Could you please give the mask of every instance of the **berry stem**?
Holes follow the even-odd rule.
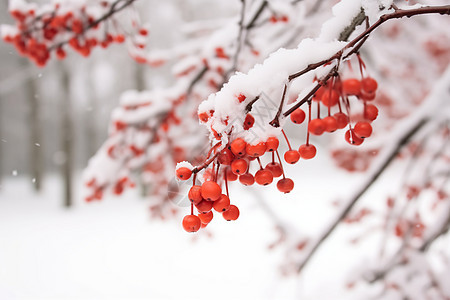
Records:
[[[320,103],[318,100],[317,105],[317,118],[320,119]]]
[[[282,132],[285,139],[287,143],[289,150],[292,150],[291,146],[287,137],[283,129],[280,131]]]
[[[310,135],[308,128],[309,124],[311,121],[311,115],[312,111],[311,106],[311,101],[309,101],[308,104],[308,119],[307,130],[306,145],[309,145],[309,141]]]
[[[285,177],[284,170],[280,156],[278,150],[274,151],[276,152],[278,159],[278,160],[280,164],[281,170],[282,168],[282,175],[284,180]]]
[[[225,170],[224,174],[224,178],[226,191],[227,196],[229,197],[228,182],[227,177],[227,173]]]
[[[259,157],[256,158],[259,164],[261,171],[263,168],[261,162]]]
[[[217,161],[217,167],[214,179],[215,179],[215,182],[217,182],[219,173],[220,165],[219,161],[218,163]]]

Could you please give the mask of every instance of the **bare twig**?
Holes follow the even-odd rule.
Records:
[[[378,168],[370,177],[370,178],[365,185],[361,187],[357,194],[350,200],[341,212],[331,224],[317,241],[310,251],[306,257],[301,263],[298,268],[298,273],[302,270],[311,258],[326,239],[336,228],[343,219],[345,219],[351,210],[358,201],[365,193],[377,180],[380,176],[397,156],[400,151],[408,142],[417,131],[421,128],[427,123],[428,119],[420,119],[411,129],[407,131],[397,143],[396,147],[392,151]]]

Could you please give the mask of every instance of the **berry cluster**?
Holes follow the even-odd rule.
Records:
[[[294,183],[292,179],[286,178],[284,172],[278,151],[279,141],[277,137],[269,137],[266,141],[260,142],[254,145],[247,143],[243,138],[236,138],[221,150],[218,150],[220,143],[212,148],[207,158],[212,160],[213,167],[206,169],[204,176],[205,182],[200,185],[195,185],[195,177],[197,173],[208,165],[208,161],[204,166],[191,169],[187,167],[179,167],[176,171],[176,175],[179,180],[188,180],[194,172],[194,183],[189,192],[188,195],[192,205],[191,215],[186,216],[183,221],[183,226],[186,231],[193,232],[197,231],[200,227],[204,227],[211,221],[213,216],[212,209],[220,212],[227,221],[236,220],[239,215],[239,210],[235,205],[231,205],[228,192],[228,182],[239,180],[242,185],[249,186],[255,183],[264,186],[271,184],[275,178],[282,177],[277,183],[278,190],[284,193],[289,193],[294,187]],[[268,152],[271,153],[272,159],[264,168],[259,158]],[[253,174],[251,171],[251,163],[257,161],[257,170]],[[289,155],[289,150],[285,156],[286,161],[290,163],[294,163]],[[223,195],[221,185],[223,182],[226,188],[226,194]],[[195,206],[199,212],[197,216],[193,215],[193,207]],[[278,161],[274,160],[276,155]]]
[[[187,180],[194,172],[195,176],[200,170],[207,169],[204,173],[205,183],[200,186],[194,185],[189,193],[189,198],[192,203],[191,216],[185,217],[185,222],[195,222],[196,226],[184,226],[187,231],[197,231],[200,226],[206,226],[211,220],[213,214],[209,212],[214,206],[215,201],[222,199],[221,186],[222,182],[227,187],[229,181],[238,181],[246,187],[255,183],[265,186],[271,184],[275,178],[281,177],[277,182],[277,187],[280,192],[288,193],[294,189],[294,180],[285,177],[281,157],[278,149],[280,142],[276,136],[271,136],[255,143],[247,143],[245,139],[245,133],[255,125],[255,119],[250,112],[252,103],[257,102],[258,96],[253,101],[248,102],[248,97],[242,93],[235,95],[235,103],[241,106],[244,102],[249,103],[246,107],[246,111],[242,123],[230,122],[230,117],[219,119],[228,129],[219,133],[213,126],[216,116],[215,110],[209,110],[201,109],[198,116],[201,123],[208,125],[211,130],[212,138],[219,141],[216,145],[212,147],[203,165],[195,168],[181,167],[176,170],[177,176],[180,180]],[[299,107],[293,110],[288,114],[291,121],[295,124],[303,124],[307,118],[307,129],[306,142],[295,149],[291,145],[283,129],[280,130],[289,149],[283,154],[284,162],[295,165],[300,159],[309,160],[316,156],[317,150],[315,146],[310,143],[310,135],[319,136],[326,132],[330,133],[348,127],[344,138],[350,145],[361,145],[365,139],[371,136],[372,132],[371,122],[377,118],[378,110],[376,106],[370,103],[374,99],[378,85],[376,80],[363,74],[363,63],[358,56],[362,75],[360,80],[355,78],[341,79],[340,75],[336,73],[323,82],[319,82],[320,87],[313,92],[311,98],[305,101],[308,105],[308,115]],[[363,103],[363,112],[361,117],[355,122],[350,110],[350,101],[352,97]],[[209,198],[202,194],[204,184],[208,190],[213,186],[216,190],[215,197]],[[267,152],[271,155],[271,161],[264,167],[261,159]],[[317,103],[317,117],[313,117],[312,105]],[[325,107],[328,111],[327,117],[323,117],[319,111]],[[196,219],[193,215],[193,209],[194,205],[199,213]],[[255,166],[253,172],[251,167],[252,161]],[[237,131],[242,128],[242,135]],[[228,193],[224,196],[229,200]],[[332,115],[332,109],[337,111]],[[227,138],[222,137],[226,134]]]
[[[191,214],[184,217],[182,224],[184,229],[188,232],[195,232],[209,224],[213,218],[213,210],[222,214],[223,218],[228,221],[236,220],[239,216],[239,210],[236,206],[231,204],[230,201],[227,187],[227,194],[223,194],[221,186],[214,180],[209,180],[200,185],[195,185],[195,177],[194,179],[194,184],[190,189],[188,195],[191,202]],[[179,167],[176,172],[177,177],[181,180],[186,180],[190,178],[193,172],[187,167]],[[194,214],[194,205],[198,211],[197,215]],[[225,173],[225,180],[227,180],[227,176]]]
[[[312,119],[311,114],[311,101],[308,102],[309,109],[308,134],[317,135],[321,135],[326,132],[333,132],[339,129],[349,128],[345,133],[345,140],[352,145],[361,145],[365,138],[371,137],[372,131],[371,122],[377,118],[378,114],[378,109],[375,105],[368,103],[375,99],[376,92],[378,84],[376,80],[371,77],[365,77],[360,80],[353,78],[342,80],[338,76],[320,87],[314,95],[312,100],[317,103],[317,118]],[[350,106],[349,97],[354,96],[358,99],[363,102],[363,115],[361,120],[352,124],[350,114]],[[304,111],[298,108],[290,114],[291,121],[296,124],[301,124],[305,119],[306,115]],[[322,119],[320,116],[320,106],[325,106],[328,111],[328,115]],[[331,114],[331,108],[336,107],[340,108],[338,112]],[[299,153],[304,148],[308,146],[308,141],[307,144],[300,146]],[[343,112],[343,107],[347,109],[347,114]]]
[[[2,37],[5,41],[14,45],[19,53],[27,57],[41,67],[45,66],[53,51],[58,59],[64,59],[66,55],[66,44],[83,56],[89,56],[94,47],[98,46],[105,48],[114,43],[124,43],[127,36],[117,26],[104,26],[104,23],[113,18],[114,14],[134,1],[126,1],[122,6],[118,5],[119,1],[112,3],[103,0],[99,4],[86,7],[69,2],[57,3],[50,9],[45,6],[40,8],[33,4],[27,4],[10,7],[10,13],[16,22],[15,26],[2,25]],[[139,49],[145,47],[145,38],[149,32],[144,28],[134,28],[133,33],[126,34],[133,36],[131,45]]]

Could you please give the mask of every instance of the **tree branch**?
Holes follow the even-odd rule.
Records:
[[[346,218],[349,213],[354,206],[362,196],[377,180],[380,176],[397,156],[400,151],[410,140],[414,134],[428,122],[428,119],[423,119],[419,120],[411,129],[406,132],[398,142],[396,146],[378,168],[370,177],[370,178],[365,185],[361,187],[357,194],[349,201],[342,211],[317,241],[301,264],[300,264],[298,268],[298,272],[300,272],[310,260],[311,258],[326,239],[336,228],[342,220]]]

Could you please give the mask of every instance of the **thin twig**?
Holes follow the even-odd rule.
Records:
[[[327,238],[336,228],[342,220],[346,218],[349,213],[354,206],[371,186],[375,183],[380,176],[392,162],[397,156],[403,146],[407,144],[414,134],[428,122],[428,119],[420,119],[409,131],[404,134],[402,138],[398,141],[396,146],[389,155],[372,175],[365,185],[361,187],[358,193],[349,201],[345,207],[333,222],[327,229],[320,238],[319,238],[306,257],[301,263],[298,268],[298,272],[300,272],[310,260],[311,258],[322,244]]]

